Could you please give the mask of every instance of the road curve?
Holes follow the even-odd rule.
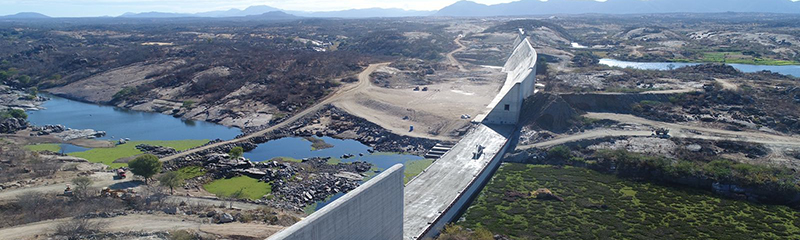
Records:
[[[358,76],[359,82],[356,84],[346,85],[316,104],[306,109],[295,114],[289,118],[273,126],[257,132],[249,134],[243,137],[230,140],[207,145],[185,151],[172,155],[161,158],[160,161],[168,161],[187,156],[205,150],[214,148],[228,144],[237,143],[252,139],[252,138],[263,135],[284,127],[304,117],[309,114],[312,114],[326,105],[336,101],[344,96],[348,95],[370,86],[369,79],[369,75],[382,66],[388,65],[390,63],[379,63],[375,64],[371,64],[363,71]]]

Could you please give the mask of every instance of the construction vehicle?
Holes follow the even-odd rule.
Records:
[[[670,133],[670,130],[665,128],[658,128],[660,129],[656,129],[652,135],[659,138],[666,139],[670,138],[669,131]]]
[[[101,196],[106,197],[125,199],[131,196],[135,193],[132,189],[111,189],[107,187],[104,187],[101,191]]]
[[[116,168],[114,178],[115,180],[126,179],[127,176],[126,173],[125,169],[121,168],[117,169]]]
[[[479,159],[484,152],[485,147],[481,145],[477,145],[477,151],[475,152],[473,152],[473,159]]]
[[[71,185],[67,185],[64,191],[63,196],[73,196],[74,194],[70,186]]]

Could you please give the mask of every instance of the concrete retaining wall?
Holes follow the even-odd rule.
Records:
[[[404,166],[399,164],[392,167],[328,205],[299,222],[270,237],[268,240],[307,240],[326,239],[335,240],[339,239],[346,240],[374,239],[397,240],[402,239],[403,235],[404,179]]]
[[[535,67],[538,56],[535,50],[531,45],[528,39],[524,38],[516,47],[504,66],[503,71],[507,73],[507,77],[503,87],[493,101],[487,107],[488,113],[477,117],[476,121],[488,124],[515,124],[518,122],[523,102],[534,93],[536,71]]]
[[[504,156],[509,148],[511,140],[507,140],[501,149],[490,161],[484,169],[480,172],[476,178],[473,178],[469,186],[465,191],[460,194],[455,202],[447,208],[436,221],[419,239],[433,239],[439,235],[439,234],[449,222],[455,222],[467,209],[483,188],[490,180],[503,161]]]

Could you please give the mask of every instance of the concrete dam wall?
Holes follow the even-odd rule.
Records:
[[[375,239],[398,240],[403,238],[403,199],[404,169],[403,165],[398,164],[386,170],[372,179],[299,222],[268,238],[268,240],[312,240],[317,239],[344,240]]]
[[[527,38],[523,38],[516,47],[504,66],[502,70],[508,74],[503,86],[498,94],[495,98],[487,107],[487,113],[479,116],[475,119],[478,122],[489,124],[509,124],[513,125],[518,122],[524,100],[534,94],[536,70],[535,66],[538,56],[535,50],[532,46]]]

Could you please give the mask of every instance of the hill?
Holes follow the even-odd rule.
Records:
[[[32,12],[23,12],[15,14],[12,15],[0,16],[0,19],[44,19],[51,18],[48,16],[43,14]]]
[[[691,0],[610,0],[603,2],[580,0],[550,0],[545,2],[537,0],[521,0],[513,2],[493,5],[486,5],[468,1],[459,1],[438,11],[435,15],[440,16],[481,16],[526,15],[574,14],[593,13],[616,14],[676,13],[744,12],[792,13],[800,13],[800,2],[793,2],[789,0],[705,0],[701,1]]]

